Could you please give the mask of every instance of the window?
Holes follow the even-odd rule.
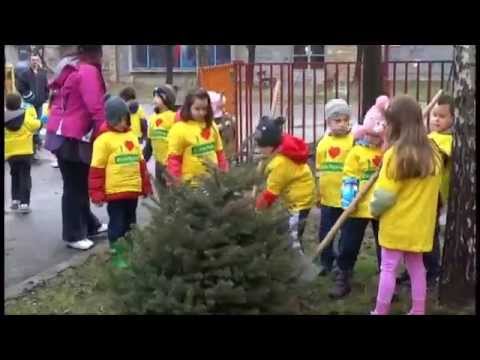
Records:
[[[307,65],[309,58],[311,63],[324,63],[324,57],[325,45],[294,45],[294,64],[298,67],[302,67]]]
[[[167,45],[132,45],[132,50],[131,54],[132,58],[132,70],[151,69],[158,69],[158,70],[166,68],[167,49]],[[195,70],[196,66],[196,49],[195,45],[175,45],[173,49],[173,63],[174,69],[191,70]],[[231,61],[231,52],[230,45],[208,45],[208,53],[209,65],[216,65],[228,63]]]

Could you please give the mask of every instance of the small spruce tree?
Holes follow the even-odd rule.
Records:
[[[257,213],[253,206],[253,198],[245,196],[259,179],[251,165],[233,168],[227,175],[211,169],[212,175],[198,188],[183,186],[166,189],[157,186],[158,200],[148,206],[152,214],[152,222],[142,229],[136,227],[121,241],[125,249],[125,257],[129,265],[126,269],[111,269],[109,283],[116,299],[127,314],[244,314],[291,313],[296,311],[292,306],[304,288],[299,281],[302,270],[299,254],[289,247],[287,232],[278,230],[287,222],[287,213],[279,207]]]

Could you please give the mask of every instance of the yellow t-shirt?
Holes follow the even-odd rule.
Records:
[[[268,164],[265,170],[267,177],[267,182],[266,186],[267,190],[276,195],[279,195],[286,207],[291,211],[298,211],[311,208],[314,204],[315,200],[315,184],[313,175],[308,164],[297,164],[286,156],[282,154],[276,154]]]
[[[29,155],[33,154],[33,134],[40,128],[41,124],[40,120],[36,116],[36,110],[32,107],[26,109],[24,115],[24,120],[22,125],[19,130],[15,131],[8,130],[5,126],[4,136],[5,142],[4,149],[5,151],[4,156],[6,160],[13,156],[24,155]],[[27,109],[34,109],[32,111]]]
[[[218,165],[217,155],[216,152],[223,150],[222,140],[217,125],[213,122],[211,127],[207,128],[205,123],[192,120],[176,122],[171,128],[168,135],[168,156],[173,155],[182,156],[181,180],[184,182],[191,182],[192,186],[198,184],[197,178],[208,174],[208,170],[205,164],[209,162]]]
[[[139,105],[137,112],[133,114],[130,114],[131,129],[134,134],[137,138],[141,138],[142,137],[141,124],[141,119],[146,119],[146,116],[144,111],[141,105]]]
[[[150,117],[148,123],[148,136],[151,140],[152,145],[153,153],[155,160],[164,165],[166,165],[168,149],[168,144],[167,140],[169,131],[175,122],[175,112],[171,111],[166,111],[159,114],[154,113]]]
[[[316,153],[316,162],[317,178],[319,178],[318,194],[321,205],[333,207],[341,207],[341,188],[343,173],[343,168],[345,160],[354,143],[353,135],[350,133],[344,136],[325,135],[320,141],[317,146]]]
[[[359,190],[360,191],[379,167],[382,159],[382,150],[378,147],[370,147],[358,144],[356,144],[349,152],[345,161],[343,175],[346,177],[354,177],[358,179],[360,183]],[[365,195],[358,205],[356,211],[350,217],[363,218],[372,218],[369,207],[369,205],[373,192],[373,186]]]
[[[445,165],[443,169],[441,186],[440,188],[440,192],[443,204],[447,204],[448,202],[449,189],[450,185],[450,180],[452,169],[452,165],[451,156],[453,144],[453,135],[450,133],[446,133],[432,132],[427,136],[431,139],[438,145],[445,159]]]
[[[374,193],[372,198],[371,207],[373,202],[379,202],[380,197],[384,199],[386,195],[394,202],[379,217],[379,244],[388,249],[415,252],[428,252],[432,250],[434,232],[437,216],[437,203],[441,180],[442,164],[438,162],[435,174],[424,178],[414,178],[398,181],[393,179],[393,174],[395,170],[395,156],[394,149],[390,148],[384,155],[379,177],[374,186]]]
[[[143,158],[141,149],[137,136],[131,131],[121,133],[112,131],[108,131],[98,136],[94,142],[93,147],[93,151],[91,163],[91,167],[101,168],[105,168],[105,195],[127,192],[142,192],[142,182],[140,166],[140,162]]]

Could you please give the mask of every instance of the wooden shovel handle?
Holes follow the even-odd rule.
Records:
[[[335,236],[338,231],[348,218],[356,209],[358,204],[373,185],[378,177],[379,173],[379,170],[377,170],[368,181],[360,190],[349,206],[345,209],[325,237],[320,243],[317,247],[315,253],[314,258],[318,256],[333,240]]]

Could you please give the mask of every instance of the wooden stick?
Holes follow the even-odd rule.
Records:
[[[332,227],[325,237],[317,247],[315,253],[314,258],[318,256],[333,240],[336,234],[341,227],[348,218],[356,209],[358,204],[372,187],[377,179],[379,174],[379,170],[378,169],[361,189],[351,203],[343,212]]]
[[[440,89],[431,100],[429,104],[424,108],[423,113],[423,117],[426,117],[430,112],[434,106],[437,102],[439,97],[442,95],[443,91],[444,90]]]

